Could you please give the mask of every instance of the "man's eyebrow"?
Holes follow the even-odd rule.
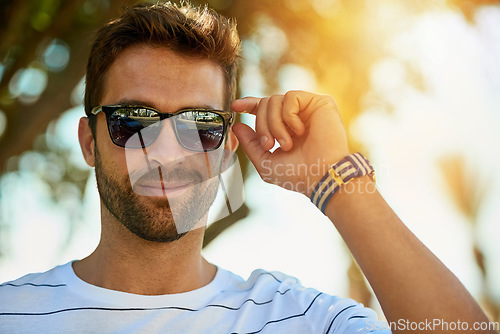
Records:
[[[122,99],[115,103],[117,105],[140,106],[148,107],[152,108],[157,109],[155,104],[151,102],[143,100],[127,99]]]
[[[183,107],[178,110],[185,109],[213,109],[218,110],[221,108],[216,108],[210,105],[204,104],[200,105],[190,106],[187,106]]]

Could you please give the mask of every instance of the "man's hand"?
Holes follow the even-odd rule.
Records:
[[[310,196],[315,186],[327,171],[330,165],[349,155],[346,134],[334,99],[326,95],[321,95],[300,91],[291,91],[283,95],[274,95],[270,97],[262,98],[248,97],[234,101],[232,107],[235,112],[252,114],[256,116],[256,132],[243,123],[234,124],[233,129],[242,147],[264,181],[276,184],[290,190],[294,190]],[[274,146],[275,138],[281,146],[273,152],[268,151]]]

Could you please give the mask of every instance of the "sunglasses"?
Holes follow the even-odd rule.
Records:
[[[219,148],[225,137],[228,127],[233,120],[233,112],[202,108],[190,109],[183,109],[173,113],[163,113],[153,108],[141,106],[115,105],[105,105],[95,107],[90,111],[95,116],[101,111],[105,113],[110,138],[115,145],[128,148],[143,148],[153,143],[159,136],[162,126],[162,120],[171,118],[176,138],[179,144],[188,150],[200,152],[212,151]]]

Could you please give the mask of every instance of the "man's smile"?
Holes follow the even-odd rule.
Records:
[[[172,197],[180,195],[193,186],[193,184],[188,182],[163,182],[151,182],[138,184],[134,185],[133,189],[137,194],[145,196],[163,196]]]

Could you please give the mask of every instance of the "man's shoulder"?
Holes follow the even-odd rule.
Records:
[[[303,286],[297,278],[277,271],[268,271],[259,269],[252,272],[247,280],[233,274],[232,279],[225,290],[218,297],[224,299],[221,303],[233,309],[259,310],[259,312],[248,312],[248,314],[262,314],[266,320],[266,325],[270,323],[294,323],[294,326],[306,326],[304,332],[358,332],[363,333],[371,329],[378,333],[391,333],[385,329],[378,332],[374,329],[381,329],[382,325],[378,321],[374,311],[348,298],[343,298],[321,292],[313,288]],[[271,320],[267,317],[272,314]],[[253,319],[255,323],[259,319]]]
[[[237,275],[232,273],[233,272],[228,272],[231,278],[231,282],[235,289],[246,290],[244,291],[265,286],[269,287],[273,286],[275,287],[283,285],[291,286],[300,285],[300,283],[298,279],[292,276],[290,276],[278,271],[270,271],[262,269],[255,269],[246,280]]]
[[[302,286],[297,278],[278,271],[270,271],[262,269],[255,269],[246,280],[237,275],[230,272],[228,272],[226,284],[223,288],[223,293],[234,294],[272,297],[276,294],[284,295],[285,294],[295,294],[313,289],[307,289]]]
[[[63,279],[63,274],[71,265],[71,263],[67,263],[65,264],[56,266],[46,271],[42,272],[29,273],[23,276],[13,280],[5,282],[0,284],[0,287],[10,287],[33,286],[43,286],[60,285]]]
[[[220,296],[228,295],[233,301],[235,297],[246,298],[250,298],[254,301],[265,302],[278,305],[283,304],[289,305],[293,304],[300,305],[300,309],[305,305],[306,307],[315,300],[320,299],[328,298],[331,302],[340,301],[342,298],[325,294],[313,288],[303,286],[299,280],[293,276],[288,275],[278,271],[270,271],[262,269],[257,269],[252,272],[246,280],[236,275],[231,273],[231,278],[226,286]]]
[[[0,310],[2,309],[2,305],[11,308],[13,304],[35,303],[38,300],[42,300],[59,290],[67,285],[64,281],[64,276],[60,274],[63,273],[67,266],[72,265],[69,263],[64,265],[58,266],[44,272],[34,273],[27,274],[17,279],[5,282],[0,284],[0,299],[7,302],[3,303],[0,303]]]

